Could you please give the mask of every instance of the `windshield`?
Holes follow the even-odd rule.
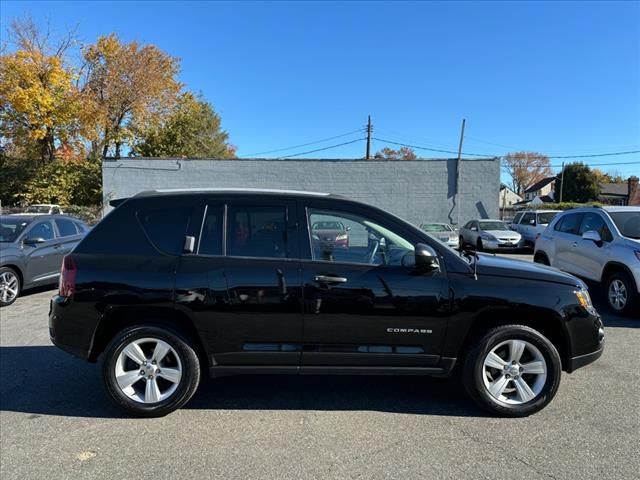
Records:
[[[452,231],[450,226],[446,224],[423,224],[421,227],[424,231],[429,232],[448,232]]]
[[[509,230],[506,225],[505,223],[498,221],[487,221],[485,222],[479,222],[479,226],[480,230],[488,231],[492,231],[496,230],[501,231],[505,231]]]
[[[559,212],[546,212],[544,213],[540,213],[536,216],[538,217],[537,223],[539,224],[548,225],[558,213]]]
[[[0,217],[0,242],[14,242],[23,231],[30,222],[29,220],[22,219],[18,218],[14,218]]]
[[[50,210],[51,207],[47,205],[34,205],[27,207],[28,208],[24,211],[27,213],[33,213],[48,214]]]
[[[623,236],[634,239],[640,239],[640,212],[636,211],[634,212],[609,212],[610,217],[612,218],[618,229]]]

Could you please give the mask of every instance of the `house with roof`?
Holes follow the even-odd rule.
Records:
[[[520,206],[539,205],[545,203],[554,203],[554,196],[556,177],[546,177],[527,188],[524,192],[524,200],[513,205],[516,206]]]
[[[601,184],[601,191],[597,201],[607,205],[611,205],[622,206],[631,205],[635,206],[640,205],[640,192],[638,184],[640,180],[635,176],[631,176],[626,182],[610,183],[605,183]]]
[[[522,202],[523,198],[511,189],[505,184],[501,184],[500,188],[499,199],[499,208],[501,209],[510,208],[516,204]]]

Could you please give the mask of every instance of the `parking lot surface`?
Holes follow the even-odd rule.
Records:
[[[464,395],[457,381],[414,377],[240,376],[207,381],[184,409],[160,419],[128,419],[108,401],[99,380],[99,367],[74,359],[51,345],[48,338],[47,313],[52,290],[40,290],[19,298],[15,305],[0,310],[0,477],[4,480],[53,478],[221,478],[280,478],[313,479],[321,478],[404,479],[637,479],[640,465],[640,321],[605,314],[607,348],[600,361],[563,378],[556,398],[544,411],[525,419],[489,418]]]

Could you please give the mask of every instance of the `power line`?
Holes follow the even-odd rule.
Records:
[[[401,143],[383,139],[375,137],[373,137],[374,140],[390,144],[412,148],[417,149],[436,152],[444,153],[448,153],[457,155],[458,152],[451,150],[437,149],[421,146],[414,145],[406,143]],[[487,157],[501,157],[498,155],[484,154],[470,153],[464,152],[464,155],[470,156]]]
[[[359,138],[357,139],[342,143],[321,148],[293,154],[276,158],[277,159],[284,159],[314,153],[331,149],[351,144],[358,142],[365,141],[365,138]]]
[[[322,143],[339,138],[341,138],[358,133],[363,132],[362,128],[356,130],[342,134],[310,142],[289,147],[271,150],[242,155],[241,157],[252,157],[265,154],[280,152],[294,149],[312,145]]]
[[[549,156],[546,158],[553,159],[569,159],[592,158],[599,158],[603,157],[624,155],[640,153],[640,150],[632,150],[626,151],[601,153],[573,155]],[[451,150],[437,149],[405,143],[400,143],[375,137],[373,139],[381,142],[418,149],[423,150],[439,152],[444,153],[457,154],[457,152]],[[504,155],[488,154],[483,154],[464,152],[464,155],[469,156],[473,156],[495,158],[495,157],[504,158]],[[605,165],[614,165],[612,164],[602,164]]]

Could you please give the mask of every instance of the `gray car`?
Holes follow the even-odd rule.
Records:
[[[0,306],[7,306],[14,302],[23,289],[54,283],[58,281],[63,256],[70,252],[90,228],[85,223],[78,219],[64,215],[25,215],[0,216]]]
[[[631,314],[640,304],[640,207],[621,207],[586,207],[569,210],[558,215],[540,236],[535,246],[534,261],[555,267],[559,269],[583,278],[600,283],[610,308],[619,313]]]
[[[509,228],[521,234],[525,245],[534,246],[537,239],[542,233],[553,219],[561,211],[555,210],[530,210],[517,213]]]
[[[506,223],[500,220],[484,219],[482,220],[471,220],[460,229],[459,234],[459,240],[460,248],[464,248],[466,244],[479,250],[515,250],[522,247],[522,238],[520,234],[509,229]]]

